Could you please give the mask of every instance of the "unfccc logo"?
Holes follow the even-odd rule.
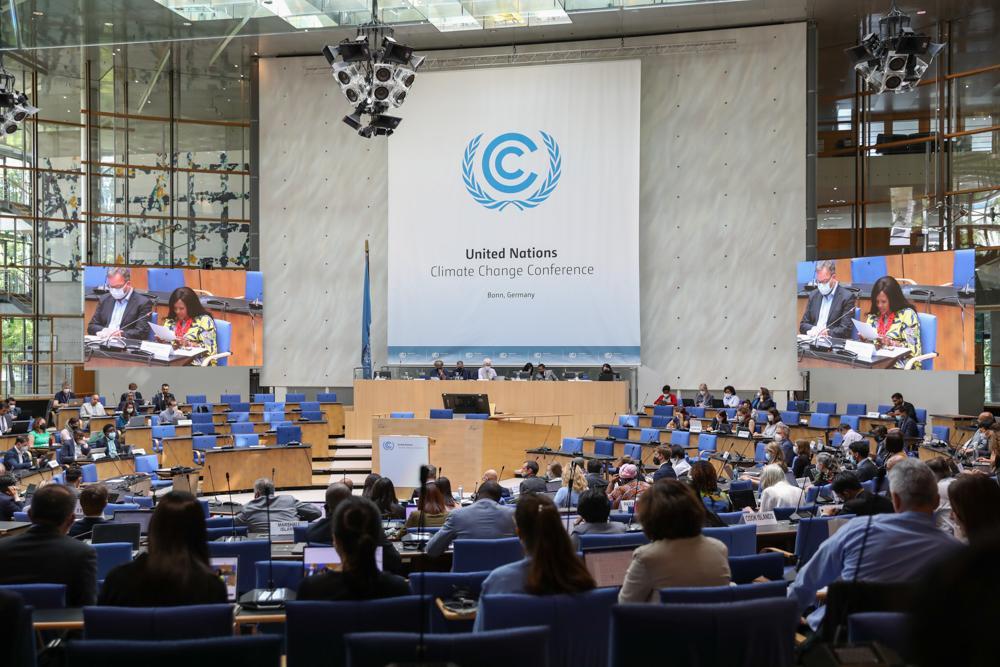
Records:
[[[389,440],[385,440],[382,444],[383,449],[387,451],[391,451],[395,448],[395,444],[394,442]]]
[[[561,154],[558,144],[552,136],[544,132],[538,132],[548,156],[548,172],[542,180],[535,171],[527,172],[517,165],[525,155],[539,150],[536,142],[525,134],[509,132],[497,136],[488,143],[481,153],[481,172],[488,188],[484,188],[477,179],[475,172],[475,164],[483,134],[476,135],[467,145],[464,154],[462,171],[465,187],[474,200],[486,208],[501,211],[511,205],[520,210],[536,207],[547,199],[555,189],[561,176]]]

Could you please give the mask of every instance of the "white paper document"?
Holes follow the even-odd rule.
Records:
[[[173,331],[166,327],[153,323],[149,323],[149,326],[156,338],[168,342],[176,341],[176,337],[173,332]]]
[[[857,355],[858,359],[867,362],[871,362],[875,349],[873,344],[859,341],[845,340],[845,349]]]
[[[865,322],[860,321],[852,318],[852,322],[859,335],[864,338],[870,340],[875,340],[878,336],[876,329]]]
[[[174,350],[173,352],[176,356],[187,357],[191,357],[196,356],[205,352],[207,348],[203,347],[192,347],[190,348],[179,348]]]
[[[140,345],[140,350],[153,354],[154,358],[161,360],[170,360],[172,347],[168,344],[156,343],[149,341],[143,341]]]

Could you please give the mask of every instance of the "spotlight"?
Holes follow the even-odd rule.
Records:
[[[351,129],[360,130],[362,127],[362,123],[360,110],[355,112],[343,118],[343,122],[353,128]]]
[[[413,48],[399,44],[396,40],[391,37],[385,37],[382,42],[383,54],[383,61],[386,62],[405,65],[410,63],[413,53]]]
[[[909,27],[911,19],[900,11],[893,0],[890,10],[879,22],[879,33],[868,33],[857,46],[845,50],[851,59],[857,73],[878,93],[890,92],[897,93],[908,91],[917,85],[934,57],[945,45],[932,42],[927,35],[916,33]]]

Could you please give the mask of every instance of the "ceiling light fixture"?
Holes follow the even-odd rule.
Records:
[[[346,39],[335,46],[325,45],[323,52],[344,95],[355,110],[342,120],[365,138],[391,135],[401,122],[401,118],[385,115],[390,107],[401,107],[416,77],[416,72],[425,57],[413,54],[413,49],[396,41],[393,36],[393,28],[378,20],[378,1],[372,0],[372,21],[360,26],[354,39]],[[364,116],[369,116],[366,124]]]
[[[893,0],[890,10],[879,22],[879,32],[866,34],[858,45],[845,51],[852,59],[856,72],[879,94],[887,92],[899,93],[911,90],[918,84],[936,54],[944,47],[944,43],[934,43],[924,33],[916,33],[910,28],[911,18],[900,11]]]

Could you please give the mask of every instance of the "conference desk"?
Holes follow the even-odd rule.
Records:
[[[214,494],[230,491],[251,491],[256,480],[263,477],[271,478],[279,489],[310,487],[312,483],[312,468],[311,445],[275,446],[204,450],[205,458],[201,472],[201,493]],[[227,472],[230,480],[227,485]]]
[[[978,415],[946,414],[931,414],[932,427],[944,426],[949,428],[949,445],[956,448],[962,445],[967,439],[971,437],[975,429],[969,430],[969,426],[974,426],[978,418]]]
[[[430,409],[443,408],[442,393],[487,394],[496,411],[511,415],[559,415],[532,417],[535,424],[556,424],[564,434],[583,434],[591,424],[611,422],[617,414],[626,414],[629,410],[628,384],[624,382],[550,381],[519,382],[515,381],[356,380],[354,384],[354,402],[353,415],[348,427],[348,438],[371,440],[373,419],[397,411],[409,411],[419,418],[427,417]]]
[[[178,354],[172,350],[166,359],[157,358],[150,353],[137,349],[141,342],[128,339],[123,339],[129,347],[133,345],[135,349],[111,347],[105,347],[96,342],[84,341],[84,364],[87,369],[123,367],[129,366],[136,367],[179,367],[191,365],[203,357],[204,353],[194,355]]]
[[[956,370],[973,371],[975,367],[974,314],[975,296],[973,292],[959,290],[951,286],[923,285],[903,285],[903,291],[918,312],[933,315],[937,318],[937,341],[936,350],[939,356],[933,361],[935,370]],[[860,319],[864,321],[871,308],[870,296],[872,283],[845,285],[841,285],[858,293],[856,304],[862,315]],[[798,292],[798,306],[796,323],[800,323],[806,307],[810,290],[803,289]],[[800,359],[800,366],[811,367],[824,367],[815,359]],[[845,367],[841,364],[835,367]]]
[[[97,461],[92,461],[88,459],[82,459],[75,462],[80,466],[94,464],[97,471],[97,478],[101,480],[135,474],[135,463],[132,457],[121,457],[117,459],[103,458]],[[63,472],[62,466],[54,469],[45,467],[21,475],[18,479],[21,486],[40,483],[51,480],[54,476]]]
[[[153,453],[152,446],[152,426],[142,426],[138,427],[132,426],[123,430],[122,435],[125,443],[133,448],[143,449],[148,453]],[[191,437],[191,425],[186,426],[174,426],[176,437]]]
[[[229,366],[254,366],[258,367],[263,365],[263,310],[252,307],[246,299],[206,295],[200,295],[200,301],[213,318],[230,322],[232,327]],[[157,322],[161,324],[167,319],[169,292],[137,291],[155,300],[153,312],[157,313]],[[89,325],[101,295],[91,288],[85,292],[85,327]],[[91,365],[91,361],[87,360],[87,366]],[[117,365],[111,362],[106,365]]]
[[[428,455],[428,462],[438,467],[451,482],[452,487],[456,492],[460,486],[471,492],[481,481],[485,469],[506,470],[510,476],[521,467],[525,459],[525,451],[539,446],[546,442],[558,444],[561,440],[562,427],[558,425],[537,424],[520,421],[495,419],[483,420],[449,419],[405,419],[377,418],[372,420],[371,430],[372,452],[372,471],[381,473],[379,440],[381,436],[413,435],[431,438]],[[397,481],[396,486],[400,496],[408,496],[413,487],[402,487]]]
[[[890,369],[900,360],[904,361],[910,357],[909,350],[898,356],[880,356],[874,355],[870,361],[860,359],[854,354],[842,348],[844,343],[843,339],[831,338],[834,349],[826,350],[814,350],[800,340],[798,344],[798,364],[800,368],[843,368],[866,369]]]

